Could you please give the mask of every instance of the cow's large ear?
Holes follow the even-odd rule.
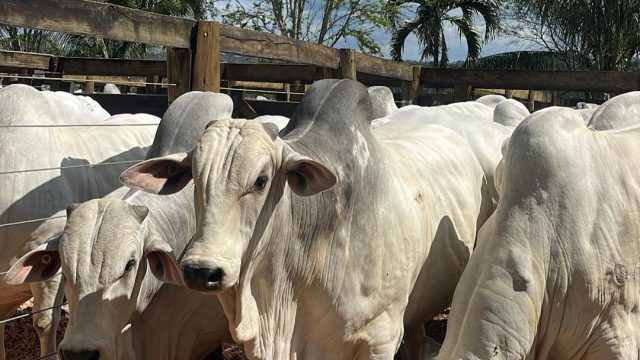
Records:
[[[149,159],[135,165],[124,171],[120,176],[120,181],[126,186],[152,193],[161,194],[171,194],[179,191],[185,187],[192,178],[191,166],[192,152],[173,154],[163,157]]]
[[[171,247],[165,242],[161,240],[153,240],[145,247],[145,251],[150,268],[152,272],[157,278],[163,282],[178,285],[185,286],[181,272],[180,267],[174,255]]]
[[[22,284],[26,282],[39,282],[47,280],[57,274],[61,264],[58,248],[59,244],[59,236],[49,240],[26,254],[22,257],[9,269],[4,278],[7,284],[15,285]]]
[[[285,158],[283,166],[286,173],[288,183],[293,192],[301,196],[310,196],[328,190],[336,184],[337,178],[335,174],[324,165],[310,158],[303,156],[288,148]]]

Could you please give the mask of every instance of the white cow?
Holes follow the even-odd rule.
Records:
[[[76,95],[61,91],[43,91],[40,93],[46,97],[51,105],[49,108],[51,118],[56,119],[60,119],[68,124],[70,119],[83,123],[98,122],[103,121],[112,116],[95,101],[91,98],[86,96]],[[26,85],[13,85],[25,87]]]
[[[372,86],[367,89],[369,93],[371,100],[373,111],[373,119],[382,118],[391,114],[398,110],[398,108],[395,102],[393,94],[390,88],[383,86]]]
[[[500,203],[496,212],[480,231],[477,247],[455,293],[446,338],[438,359],[638,359],[640,354],[640,215],[640,158],[634,155],[640,153],[640,91],[613,98],[600,107],[587,126],[573,110],[564,108],[551,108],[535,112],[515,130],[506,151]]]
[[[530,115],[530,113],[526,106],[525,106],[520,102],[516,100],[512,99],[507,99],[497,104],[494,108],[493,115],[493,121],[495,122],[511,128],[515,128],[523,119]]]
[[[256,117],[252,120],[256,121],[261,122],[263,123],[268,122],[274,123],[278,128],[281,131],[286,127],[290,120],[289,118],[283,116],[273,115],[264,115]]]
[[[246,354],[253,359],[391,359],[401,342],[405,324],[403,316],[413,290],[415,304],[410,304],[410,318],[420,324],[446,307],[473,247],[484,175],[471,149],[460,136],[442,126],[406,121],[391,122],[372,132],[369,122],[373,115],[367,88],[352,80],[321,80],[311,85],[281,139],[275,126],[242,120],[216,121],[209,126],[192,154],[183,153],[149,160],[126,171],[120,178],[128,185],[158,193],[174,192],[194,174],[196,187],[195,198],[198,230],[178,265],[169,254],[157,253],[164,258],[162,269],[154,269],[157,276],[168,282],[186,283],[190,288],[219,295],[233,338],[244,345]]]
[[[488,184],[482,219],[480,225],[484,222],[493,211],[499,198],[498,192],[494,186],[494,176],[496,167],[502,157],[501,150],[502,145],[509,136],[513,130],[513,126],[506,126],[493,120],[497,112],[500,120],[505,121],[508,115],[512,118],[516,116],[511,116],[514,111],[502,111],[502,109],[509,109],[516,108],[516,114],[519,108],[505,99],[501,104],[496,105],[495,109],[477,101],[473,101],[433,107],[414,107],[405,110],[401,109],[387,117],[374,120],[371,126],[375,129],[386,123],[402,121],[417,121],[427,124],[438,124],[453,130],[464,138],[466,142],[473,150],[484,171]],[[525,117],[524,113],[520,113],[521,118]]]
[[[507,100],[507,98],[501,95],[498,95],[492,94],[490,95],[486,95],[479,98],[475,100],[477,102],[483,104],[492,108],[494,108],[501,103]]]
[[[0,90],[0,125],[4,127],[0,133],[0,186],[3,190],[0,202],[0,273],[5,272],[19,257],[50,239],[59,236],[64,226],[64,209],[70,203],[106,196],[120,187],[117,178],[118,174],[133,162],[144,158],[146,151],[143,147],[151,143],[156,126],[112,127],[92,127],[96,122],[90,115],[72,111],[66,116],[58,111],[58,105],[65,108],[69,104],[24,85],[12,85]],[[0,279],[0,319],[7,319],[20,304],[34,296],[34,311],[42,310],[62,301],[62,293],[59,289],[60,276],[56,276],[48,282],[10,286]],[[49,310],[34,314],[33,322],[40,339],[42,356],[55,352],[55,333],[59,312]],[[150,118],[133,115],[112,120],[99,121],[99,125],[115,125],[148,123]],[[0,359],[4,359],[3,333],[4,323],[0,328]],[[85,127],[57,127],[66,124],[83,124],[89,125]],[[49,217],[54,218],[46,221],[30,221]]]
[[[121,93],[120,89],[114,84],[108,83],[104,85],[103,93],[110,94],[121,94]]]
[[[210,301],[205,305],[201,295],[190,301],[183,288],[172,286],[164,290],[164,300],[155,296],[160,293],[162,284],[147,271],[147,262],[154,267],[153,252],[159,249],[180,254],[195,232],[195,220],[192,185],[185,190],[169,197],[159,197],[135,190],[131,191],[122,199],[100,199],[69,207],[66,229],[61,236],[27,254],[15,263],[6,278],[13,283],[44,280],[61,267],[66,280],[65,292],[70,304],[70,320],[59,350],[63,359],[167,359],[191,358],[187,354],[206,354],[230,337],[227,323],[219,303]],[[177,98],[164,115],[149,154],[159,156],[193,148],[208,121],[231,117],[233,105],[231,98],[223,94],[192,92]],[[54,259],[55,269],[41,261],[43,255]],[[131,322],[127,336],[120,337],[122,329]],[[170,326],[152,327],[169,321],[173,321]],[[169,313],[166,309],[167,302],[171,302],[173,310]],[[206,332],[191,337],[197,329]],[[156,310],[146,311],[152,304]],[[158,343],[159,337],[167,340]]]

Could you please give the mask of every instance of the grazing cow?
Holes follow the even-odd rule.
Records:
[[[121,187],[117,180],[118,174],[133,162],[144,158],[146,151],[143,147],[151,143],[156,126],[136,126],[92,127],[96,122],[90,115],[71,111],[66,116],[58,110],[57,106],[66,107],[68,103],[55,101],[56,97],[49,96],[31,87],[20,85],[12,85],[0,90],[0,123],[3,128],[0,132],[0,187],[4,189],[0,201],[0,270],[3,274],[19,257],[49,240],[59,236],[64,226],[64,209],[70,203],[106,196]],[[60,276],[56,276],[48,282],[10,286],[0,279],[0,319],[8,318],[18,306],[33,296],[35,312],[62,302],[62,293],[59,286]],[[33,314],[33,322],[41,343],[41,356],[55,352],[55,335],[60,311],[47,310]],[[130,115],[98,122],[102,125],[118,125],[148,123],[150,118]],[[0,359],[4,359],[4,348],[3,344],[4,324],[0,324]],[[64,127],[65,124],[77,125],[85,123],[86,127]],[[50,218],[45,221],[32,219]]]
[[[587,126],[572,109],[552,108],[539,111],[524,120],[514,132],[506,150],[500,202],[497,210],[480,232],[475,252],[456,290],[450,314],[446,338],[438,359],[638,359],[640,354],[640,240],[640,158],[634,155],[640,152],[640,91],[613,98],[600,107]]]
[[[385,86],[372,86],[367,89],[369,93],[371,100],[373,112],[373,119],[383,118],[395,112],[398,108],[395,102],[392,90]]]
[[[253,359],[392,359],[403,337],[405,308],[410,310],[409,320],[421,324],[446,307],[473,247],[484,175],[472,151],[460,136],[444,127],[413,122],[391,122],[378,129],[370,130],[371,104],[366,87],[352,80],[323,80],[312,84],[280,139],[276,127],[243,120],[214,121],[206,130],[193,152],[148,160],[122,173],[123,183],[159,194],[178,191],[193,175],[198,229],[178,265],[169,254],[158,252],[164,267],[153,271],[164,281],[182,283],[196,290],[219,295],[233,338],[244,345],[246,354]]]
[[[204,310],[203,295],[196,296],[190,301],[183,288],[172,286],[164,291],[166,300],[156,300],[165,305],[171,301],[171,316],[166,308],[148,313],[146,308],[154,303],[162,284],[147,271],[147,262],[154,267],[153,252],[159,249],[180,254],[195,232],[195,220],[192,186],[169,197],[159,197],[133,189],[122,199],[108,199],[94,200],[70,207],[65,230],[60,240],[54,238],[45,249],[37,249],[27,254],[12,267],[7,277],[12,282],[44,280],[54,272],[40,260],[44,256],[55,258],[56,270],[61,266],[66,280],[65,290],[70,306],[70,319],[60,350],[62,359],[176,359],[189,358],[188,353],[205,355],[225,340],[230,339],[227,323],[219,303],[210,299]],[[233,105],[231,98],[223,94],[192,92],[177,98],[164,115],[148,154],[152,156],[161,156],[193,148],[208,121],[231,117]],[[130,340],[120,337],[122,329],[131,321]],[[199,329],[212,337],[199,334],[191,339],[187,335]],[[170,326],[154,327],[150,325],[164,323],[174,321]],[[189,333],[172,331],[189,327]],[[25,264],[40,264],[27,269]],[[166,338],[164,342],[158,343],[158,338]],[[178,296],[182,298],[182,302],[176,302]]]

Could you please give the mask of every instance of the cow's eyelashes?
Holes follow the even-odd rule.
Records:
[[[255,191],[261,191],[265,188],[267,184],[269,179],[267,175],[260,175],[255,181],[252,187],[252,190]]]
[[[134,268],[136,264],[136,260],[134,259],[132,259],[128,261],[125,267],[125,272],[129,272],[130,271]]]

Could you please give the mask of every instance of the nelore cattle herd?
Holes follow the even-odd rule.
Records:
[[[405,106],[398,109],[388,87],[367,88],[353,80],[321,80],[310,87],[290,120],[267,116],[252,120],[232,119],[233,102],[225,94],[190,92],[175,100],[161,119],[145,114],[111,116],[89,98],[13,85],[0,89],[0,273],[0,319],[9,318],[20,304],[33,297],[33,324],[39,336],[42,356],[56,352],[61,359],[202,359],[223,342],[240,343],[249,359],[524,359],[640,359],[640,92],[618,95],[597,108],[577,109],[554,107],[531,113],[519,102],[492,95],[474,101],[434,107]],[[425,336],[424,323],[450,306],[448,329],[441,347]],[[69,320],[63,341],[56,347],[55,334],[63,300],[68,301]]]

